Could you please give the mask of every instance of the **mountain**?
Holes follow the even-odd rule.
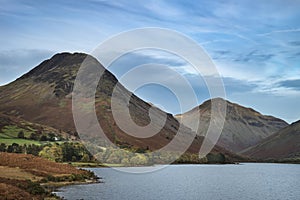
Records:
[[[211,101],[215,101],[217,109],[222,109],[220,105],[227,105],[225,121],[224,127],[221,134],[217,144],[222,147],[236,153],[241,151],[249,147],[257,144],[264,139],[281,129],[288,125],[285,121],[271,116],[267,116],[263,115],[256,111],[250,108],[247,108],[220,98],[214,98],[216,99],[209,100],[205,102],[199,106],[181,115],[177,115],[175,116],[179,121],[184,119],[186,127],[193,127],[196,122],[198,117],[200,116],[200,122],[198,130],[193,130],[203,137],[207,131],[211,118]],[[215,117],[222,118],[221,113]],[[214,119],[211,121],[218,121],[218,119]]]
[[[92,57],[82,53],[61,53],[54,55],[51,59],[46,60],[30,71],[10,84],[0,87],[0,112],[6,115],[11,116],[29,121],[33,123],[43,124],[73,135],[77,135],[72,113],[72,93],[76,76],[79,69],[83,61],[88,58],[90,64],[94,66],[103,73],[96,90],[95,108],[99,122],[107,137],[114,143],[122,147],[147,149],[152,150],[159,149],[170,143],[178,131],[184,135],[188,136],[192,133],[191,129],[184,126],[180,126],[179,122],[170,114],[164,112],[157,108],[150,105],[131,93],[119,83],[117,79],[96,60]],[[131,117],[139,126],[144,126],[150,123],[149,111],[151,108],[154,117],[153,122],[155,126],[159,126],[159,121],[166,116],[166,121],[159,133],[149,138],[137,138],[125,133],[117,126],[112,113],[110,101],[114,87],[116,90],[116,96],[120,105],[127,106],[126,97],[131,96],[128,107],[130,112]],[[188,151],[197,154],[203,141],[203,137],[197,136]],[[216,148],[212,151],[218,152],[222,151],[222,148]],[[176,144],[183,143],[179,139]],[[88,75],[86,81],[90,81]]]
[[[292,159],[299,159],[300,157],[300,121],[297,121],[286,127],[274,134],[269,137],[266,138],[261,142],[255,146],[248,149],[243,152],[243,154],[248,156],[251,157],[259,159],[279,159],[283,160]]]

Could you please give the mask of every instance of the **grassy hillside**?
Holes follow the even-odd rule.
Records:
[[[63,131],[53,128],[49,126],[39,124],[30,122],[20,118],[7,115],[0,113],[0,144],[3,143],[9,145],[14,143],[22,145],[26,144],[27,145],[32,144],[39,145],[44,144],[50,142],[54,142],[70,140],[76,140],[76,137],[69,134]]]

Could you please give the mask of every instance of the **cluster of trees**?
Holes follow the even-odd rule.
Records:
[[[74,142],[65,142],[61,143],[50,143],[42,145],[36,145],[32,144],[28,145],[20,145],[16,143],[9,145],[3,144],[5,143],[0,144],[0,152],[19,153],[33,154],[34,155],[39,156],[58,162],[88,162],[97,160],[102,163],[113,164],[119,164],[125,166],[144,166],[156,164],[167,164],[172,163],[183,164],[192,163],[196,164],[215,163],[226,163],[226,157],[221,153],[210,153],[205,157],[200,159],[198,154],[184,153],[186,154],[181,155],[175,152],[151,152],[146,149],[116,149],[108,147],[109,148],[97,148],[97,152],[94,157],[86,148],[82,143]]]
[[[174,163],[179,164],[201,164],[208,163],[208,158],[206,157],[204,157],[200,159],[198,154],[184,153],[186,154],[181,155]]]
[[[63,142],[65,143],[57,143],[49,144],[45,145],[43,149],[39,152],[39,156],[44,157],[50,160],[52,160],[58,162],[88,162],[93,160],[93,156],[87,150],[83,144],[79,143]]]
[[[31,181],[32,180],[26,180],[26,184],[19,184],[18,186],[23,189],[24,189],[31,194],[36,195],[51,194],[43,188],[39,183]]]
[[[152,165],[154,162],[151,160],[150,160],[148,155],[146,154],[140,153],[136,153],[129,150],[119,149],[110,148],[106,148],[105,150],[96,154],[95,157],[98,161],[102,163],[113,164],[120,164],[126,166],[146,165]]]
[[[38,156],[39,152],[44,148],[40,145],[30,144],[29,145],[23,144],[25,145],[20,145],[16,143],[14,143],[10,145],[6,145],[5,143],[1,143],[0,146],[0,152],[16,153],[20,153],[31,154],[37,156]]]
[[[226,162],[226,158],[224,154],[220,153],[210,153],[205,157],[207,158],[207,162],[210,164],[218,163],[223,164],[227,163]]]
[[[94,160],[92,155],[87,150],[83,144],[79,143],[63,142],[65,143],[50,143],[43,145],[38,145],[32,144],[28,145],[24,144],[25,145],[20,145],[16,143],[14,143],[10,145],[6,145],[5,143],[1,143],[0,146],[0,152],[17,153],[32,154],[32,155],[44,157],[51,160],[58,162],[87,162],[92,161]]]
[[[46,135],[41,133],[42,132],[37,133],[33,132],[34,133],[31,133],[29,137],[25,137],[25,135],[23,131],[20,131],[17,136],[20,139],[27,139],[39,141],[59,141],[63,139],[60,137],[55,135],[54,133],[50,133]]]
[[[207,156],[203,158],[199,158],[198,154],[184,153],[186,154],[181,155],[175,152],[140,152],[142,153],[136,151],[121,149],[106,148],[105,150],[96,154],[95,157],[99,162],[110,164],[120,164],[126,166],[140,166],[144,165],[163,164],[175,163],[180,164],[194,163],[195,164],[218,163],[222,164],[226,162],[225,154],[219,153],[211,153],[207,155]]]

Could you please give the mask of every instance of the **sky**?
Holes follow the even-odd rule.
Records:
[[[4,85],[14,80],[43,61],[60,52],[81,52],[90,53],[100,44],[112,36],[135,28],[156,27],[165,28],[177,31],[189,37],[198,43],[210,56],[223,79],[227,99],[247,107],[251,107],[264,114],[271,115],[292,122],[300,119],[300,0],[233,0],[165,1],[106,1],[96,0],[72,1],[0,0],[0,85]],[[169,53],[155,50],[146,50],[131,53],[119,59],[110,69],[117,77],[121,77],[125,72],[140,64],[153,63],[160,63],[171,67],[188,79],[197,94],[198,105],[210,97],[202,78],[183,60]],[[136,89],[135,93],[146,101],[151,102],[171,113],[176,114],[187,111],[197,105],[188,105],[184,110],[180,110],[175,96],[168,88],[153,84]],[[142,79],[146,76],[155,76],[170,80],[170,84],[176,83],[169,72],[158,71],[152,70],[135,78]]]

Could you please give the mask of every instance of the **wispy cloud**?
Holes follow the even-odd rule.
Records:
[[[278,33],[289,33],[300,32],[300,28],[296,28],[292,29],[288,29],[280,30],[276,30],[264,33],[258,34],[260,36],[266,36]]]
[[[234,60],[234,61],[239,62],[247,63],[248,62],[254,62],[256,63],[261,62],[265,62],[273,58],[275,55],[271,53],[261,53],[257,50],[254,50],[250,52],[249,53],[244,55],[240,55],[239,57]]]

